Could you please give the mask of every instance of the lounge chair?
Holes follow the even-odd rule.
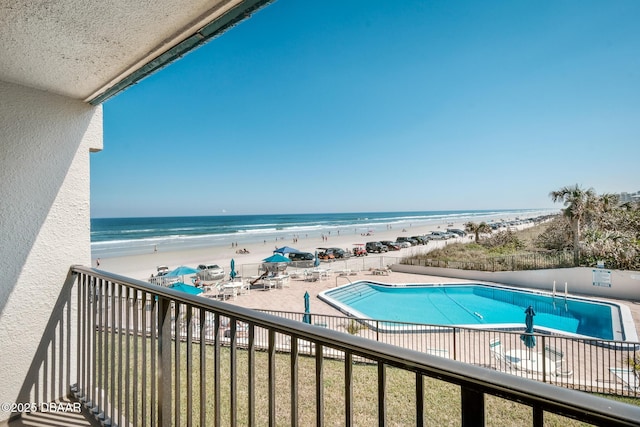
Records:
[[[491,340],[489,345],[491,356],[497,361],[496,369],[502,371],[507,372],[513,370],[510,363],[505,356],[505,354],[501,342],[500,338],[495,338]]]
[[[292,270],[289,272],[289,276],[293,279],[296,279],[300,277],[300,271],[296,270]]]
[[[241,288],[240,289],[240,294],[244,295],[249,294],[250,294],[251,286],[249,282],[247,281],[243,281],[243,284]]]
[[[277,286],[277,280],[273,277],[267,277],[262,280],[263,282],[263,289],[265,290],[273,288]]]
[[[633,369],[627,368],[609,368],[610,372],[616,376],[617,378],[621,380],[625,388],[629,391],[636,393],[640,393],[640,378],[637,371]]]
[[[288,275],[284,275],[282,276],[277,278],[277,285],[279,288],[290,287],[290,276]]]
[[[568,377],[573,374],[572,370],[568,367],[566,362],[564,358],[564,354],[562,350],[551,346],[545,345],[545,357],[550,360],[555,364],[555,368],[553,374],[560,377]]]

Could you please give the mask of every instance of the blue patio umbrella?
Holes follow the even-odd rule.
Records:
[[[284,246],[275,250],[274,249],[274,253],[279,253],[285,255],[283,254],[292,253],[302,253],[298,250],[287,246]]]
[[[203,292],[203,290],[191,285],[186,284],[186,283],[179,282],[173,284],[169,286],[169,288],[193,295],[197,295]]]
[[[318,253],[316,250],[315,252],[314,267],[318,267],[320,265],[320,261],[318,257]]]
[[[237,276],[237,272],[235,270],[235,263],[234,259],[231,259],[230,266],[231,269],[229,275],[232,280]]]
[[[166,274],[165,277],[182,277],[182,281],[184,282],[184,277],[185,275],[194,274],[198,272],[199,271],[195,269],[190,267],[184,266],[180,266]]]
[[[290,259],[280,254],[276,253],[276,254],[264,259],[264,263],[261,267],[270,272],[280,272],[286,270],[287,266],[291,261]]]
[[[531,335],[534,333],[533,322],[533,317],[535,316],[535,312],[532,306],[529,306],[525,311],[526,316],[525,319],[526,328],[524,334],[521,334],[520,339],[522,340],[526,347],[530,349],[536,346],[536,339],[534,335]]]
[[[197,270],[193,268],[185,266],[180,266],[166,274],[166,276],[175,277],[180,276],[197,273]]]
[[[290,259],[280,254],[275,254],[267,258],[263,259],[264,262],[271,263],[280,263],[284,262],[287,263],[291,262]]]
[[[309,324],[311,324],[310,305],[309,296],[308,292],[305,292],[304,299],[304,307],[305,313],[303,317],[303,322]]]

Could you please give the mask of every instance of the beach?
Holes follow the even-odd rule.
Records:
[[[276,247],[289,246],[305,252],[313,253],[323,247],[336,247],[351,251],[355,243],[363,244],[369,241],[389,240],[394,242],[398,236],[410,237],[448,228],[464,229],[464,223],[447,223],[439,225],[408,226],[398,229],[393,227],[365,236],[353,229],[351,233],[335,232],[312,236],[299,235],[296,242],[291,239],[273,239],[260,243],[249,243],[241,247],[228,245],[178,251],[159,251],[146,254],[101,259],[99,269],[145,281],[156,272],[157,266],[165,265],[172,269],[183,265],[195,268],[200,264],[217,264],[224,268],[228,279],[231,259],[235,260],[235,268],[241,275],[244,270],[254,272],[262,260],[272,255]],[[292,279],[289,288],[265,291],[258,285],[254,286],[250,293],[225,300],[229,303],[247,308],[282,311],[303,311],[304,294],[308,292],[311,297],[311,311],[316,314],[341,315],[339,311],[317,298],[318,294],[324,290],[358,280],[372,280],[390,283],[439,283],[462,282],[457,280],[428,276],[392,272],[387,276],[374,276],[370,266],[380,266],[379,261],[390,264],[397,258],[427,252],[435,248],[456,242],[471,242],[473,235],[462,238],[429,241],[427,245],[420,245],[380,254],[372,253],[364,257],[350,257],[349,264],[358,266],[348,278],[335,274],[328,279],[312,282],[306,281],[301,278]],[[330,262],[321,262],[321,268],[339,270],[344,263],[340,260]],[[247,249],[249,254],[239,254],[235,251]],[[185,282],[190,283],[190,279],[185,278]]]
[[[448,228],[464,230],[468,218],[458,218],[457,222],[445,217],[442,221],[415,224],[411,223],[379,225],[378,230],[358,227],[302,232],[284,237],[273,236],[257,242],[233,243],[181,250],[166,250],[161,246],[153,247],[146,254],[101,258],[99,267],[96,259],[93,266],[99,269],[147,282],[152,274],[157,275],[157,266],[167,266],[170,271],[180,266],[195,268],[201,264],[217,264],[225,270],[225,280],[229,278],[231,259],[235,261],[235,269],[245,282],[256,278],[263,259],[273,255],[275,249],[287,246],[313,254],[321,248],[340,248],[351,253],[355,245],[373,241],[396,241],[398,237],[422,236],[438,230],[443,231]],[[443,278],[394,272],[383,276],[374,275],[372,270],[396,263],[401,258],[424,253],[452,243],[473,241],[473,234],[448,240],[431,240],[427,244],[414,246],[384,253],[373,253],[360,257],[352,256],[346,260],[322,261],[319,268],[332,270],[332,275],[327,279],[314,282],[306,281],[301,277],[291,279],[290,287],[266,292],[259,284],[254,285],[249,293],[225,300],[231,304],[257,309],[291,311],[301,311],[304,294],[308,292],[312,300],[312,313],[340,315],[337,310],[317,298],[320,291],[359,280],[366,280],[390,283],[448,283],[461,281]],[[496,220],[494,215],[476,218],[476,222]],[[340,270],[349,269],[349,276],[340,276]],[[534,225],[530,222],[516,226],[520,229]],[[190,284],[194,275],[184,276],[184,281]],[[297,269],[289,267],[287,271],[292,273]],[[213,297],[214,292],[202,294]],[[535,218],[534,215],[520,218]],[[504,218],[511,221],[516,218]]]
[[[433,231],[449,228],[464,229],[464,223],[449,223],[414,226],[410,224],[398,229],[392,226],[384,230],[364,234],[358,230],[328,232],[321,234],[300,234],[293,238],[273,238],[259,242],[247,243],[237,247],[230,244],[183,250],[164,251],[161,246],[147,254],[105,258],[100,259],[99,269],[141,280],[145,280],[156,273],[157,266],[165,265],[172,269],[183,265],[195,268],[200,264],[217,264],[229,272],[231,259],[235,260],[237,270],[242,270],[242,264],[255,265],[273,254],[274,250],[283,246],[289,246],[304,252],[314,253],[318,248],[337,247],[351,252],[355,244],[363,244],[370,241],[395,240],[400,236],[408,237],[427,234]],[[369,254],[368,257],[402,257],[424,252],[445,244],[463,240],[463,238],[444,241],[431,241],[428,245],[416,246],[382,254]],[[250,253],[236,253],[244,248]],[[97,267],[97,259],[92,266]]]

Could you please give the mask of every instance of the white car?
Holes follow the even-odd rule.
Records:
[[[219,280],[224,278],[225,272],[223,268],[216,264],[202,264],[197,267],[198,270],[197,277],[203,280]]]
[[[433,231],[432,233],[427,236],[432,240],[445,240],[449,238],[448,234],[444,232],[440,231]]]

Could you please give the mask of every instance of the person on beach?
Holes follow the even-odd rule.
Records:
[[[99,267],[100,265],[100,258],[97,258],[96,261],[96,267]]]

